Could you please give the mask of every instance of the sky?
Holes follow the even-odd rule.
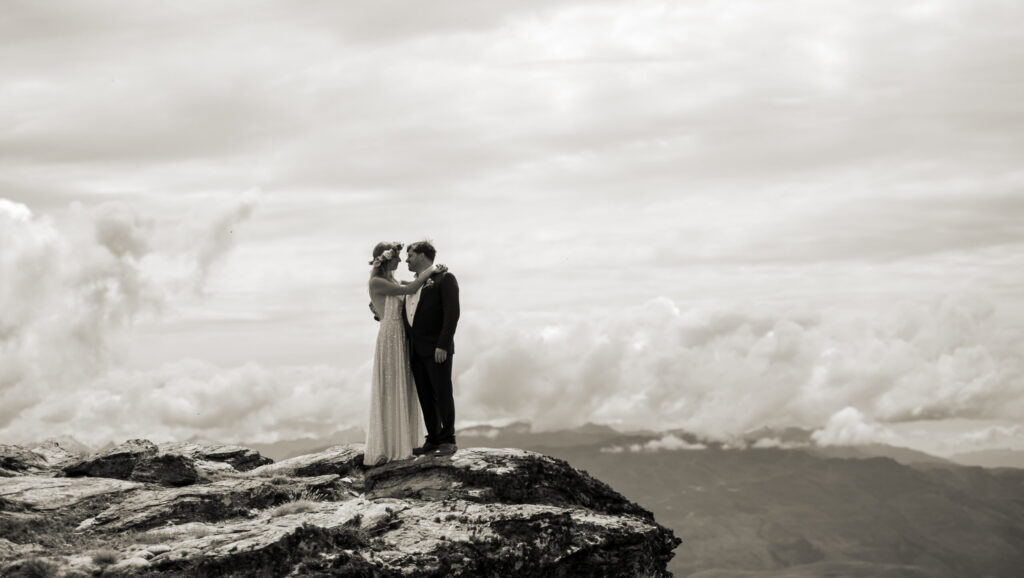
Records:
[[[132,438],[273,442],[365,426],[376,324],[367,310],[368,260],[376,242],[432,239],[463,290],[454,369],[458,425],[530,421],[537,430],[603,423],[625,430],[684,428],[718,440],[763,426],[815,428],[819,444],[882,441],[944,454],[998,447],[1024,449],[1024,71],[1024,4],[1010,0],[750,0],[475,2],[184,1],[160,4],[102,0],[52,3],[0,0],[0,372],[0,443],[23,443],[66,434],[93,445]]]

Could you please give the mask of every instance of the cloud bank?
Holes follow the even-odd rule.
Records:
[[[887,424],[944,418],[1011,419],[1024,413],[1024,341],[1018,331],[1001,323],[994,303],[980,294],[960,293],[929,299],[895,302],[868,315],[806,307],[799,314],[707,305],[692,308],[664,296],[630,308],[538,324],[497,310],[469,309],[460,326],[455,380],[460,419],[482,422],[529,419],[540,429],[558,429],[595,421],[631,428],[683,428],[713,439],[724,439],[763,425],[820,428],[815,437],[823,445],[885,440]],[[179,292],[191,292],[234,245],[229,232],[252,216],[252,200],[210,205],[176,236],[163,222],[120,202],[73,208],[67,220],[38,217],[22,204],[0,201],[0,274],[5,280],[0,293],[0,438],[24,440],[69,433],[93,442],[142,435],[264,441],[328,433],[342,426],[365,424],[369,362],[340,368],[327,365],[271,366],[253,362],[225,368],[201,359],[186,359],[143,370],[123,369],[117,355],[137,316],[159,317],[177,302]],[[641,451],[679,448],[667,438]],[[193,263],[179,268],[163,268],[169,263]]]
[[[969,450],[976,450],[1012,446],[1020,449],[1024,448],[1024,428],[1020,424],[1010,426],[993,426],[966,433],[960,436],[958,440],[961,451]]]
[[[691,443],[673,434],[668,434],[658,439],[651,440],[642,444],[632,444],[628,446],[612,446],[603,448],[599,451],[606,453],[621,453],[627,451],[635,453],[650,453],[664,451],[699,450],[707,449],[707,445],[700,443]]]
[[[322,366],[270,368],[254,363],[226,369],[193,358],[144,371],[133,371],[114,368],[51,393],[47,398],[22,408],[8,426],[0,429],[0,439],[27,442],[67,434],[93,446],[134,437],[141,437],[157,441],[184,440],[194,436],[225,441],[270,442],[309,436],[325,436],[349,424],[365,424],[369,405],[368,384],[370,373],[368,367],[348,371]]]
[[[1024,410],[1024,347],[1018,333],[1001,327],[989,300],[977,295],[952,295],[926,303],[894,303],[871,318],[830,316],[825,313],[798,317],[746,314],[739,310],[685,311],[664,297],[606,317],[574,320],[533,330],[470,321],[461,339],[464,343],[458,377],[458,401],[464,412],[486,419],[529,416],[540,428],[556,428],[590,421],[620,424],[627,427],[679,427],[719,439],[765,425],[820,428],[821,443],[849,443],[877,438],[881,431],[870,425],[952,417],[1011,418]]]

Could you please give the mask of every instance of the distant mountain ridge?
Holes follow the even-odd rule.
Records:
[[[806,445],[813,444],[812,430],[796,427],[788,427],[780,429],[765,426],[761,428],[744,433],[740,438],[752,445],[761,440],[777,440],[783,444],[802,444]]]
[[[959,453],[951,456],[951,460],[962,465],[977,466],[988,468],[1003,468],[1007,467],[1024,469],[1024,451],[1009,449],[994,449],[971,452]]]
[[[852,446],[820,446],[812,438],[813,430],[795,427],[777,428],[764,427],[744,433],[731,443],[709,439],[689,431],[678,429],[662,431],[620,431],[609,425],[588,423],[575,428],[551,431],[533,431],[529,422],[520,421],[506,426],[480,425],[458,431],[459,439],[470,440],[466,443],[480,443],[486,439],[490,443],[503,443],[513,447],[535,446],[540,447],[569,447],[606,444],[626,448],[636,445],[642,445],[672,436],[689,444],[719,449],[732,448],[780,447],[810,452],[821,457],[848,458],[864,459],[874,457],[886,457],[903,464],[927,463],[948,464],[949,460],[910,448],[877,443]],[[759,447],[765,441],[772,442]]]
[[[812,438],[813,430],[796,427],[775,428],[766,426],[743,433],[730,443],[707,439],[686,430],[676,429],[660,431],[648,430],[619,430],[607,424],[587,423],[577,427],[558,430],[534,431],[531,422],[521,420],[504,425],[480,424],[459,429],[458,438],[473,441],[481,439],[505,443],[508,447],[533,446],[566,447],[607,443],[642,444],[670,435],[692,444],[702,444],[713,448],[732,447],[737,442],[748,448],[780,447],[810,451],[822,457],[853,458],[887,457],[904,464],[925,463],[953,463],[990,468],[1010,467],[1024,469],[1024,450],[998,449],[955,454],[948,459],[909,448],[878,443],[847,446],[819,446]],[[306,437],[267,443],[238,441],[231,444],[252,448],[273,459],[279,460],[316,452],[334,445],[365,442],[365,430],[356,426],[350,426],[320,437]],[[71,436],[58,436],[25,447],[31,449],[60,448],[72,454],[81,455],[106,451],[116,445],[113,441],[94,449]],[[193,435],[185,442],[212,445],[232,445],[222,441]]]
[[[261,454],[277,461],[311,453],[316,453],[332,446],[353,443],[363,443],[365,439],[365,431],[361,428],[354,426],[335,431],[327,436],[318,438],[314,437],[301,438],[268,443],[241,442],[237,444],[257,450]]]

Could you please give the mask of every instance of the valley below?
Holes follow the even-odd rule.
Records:
[[[962,466],[927,454],[886,446],[819,448],[812,445],[789,448],[729,448],[696,439],[681,431],[674,435],[691,449],[653,449],[664,434],[627,434],[596,428],[545,433],[491,429],[460,437],[460,445],[499,447],[520,447],[563,459],[603,481],[652,512],[660,523],[672,529],[682,540],[667,568],[676,576],[701,578],[747,576],[778,578],[831,577],[958,577],[969,576],[1017,577],[1024,566],[1024,470],[1010,468],[990,469]]]

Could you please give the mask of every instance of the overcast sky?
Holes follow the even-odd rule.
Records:
[[[274,441],[365,425],[374,335],[365,286],[371,249],[377,241],[432,239],[462,287],[463,316],[457,333],[456,398],[460,424],[528,420],[544,430],[596,422],[629,428],[685,428],[719,438],[766,425],[820,428],[820,442],[882,440],[943,452],[998,446],[1024,448],[1024,40],[1024,3],[1008,1],[716,0],[665,2],[354,2],[182,1],[170,3],[0,1],[0,444],[70,434],[92,444],[129,438]]]

